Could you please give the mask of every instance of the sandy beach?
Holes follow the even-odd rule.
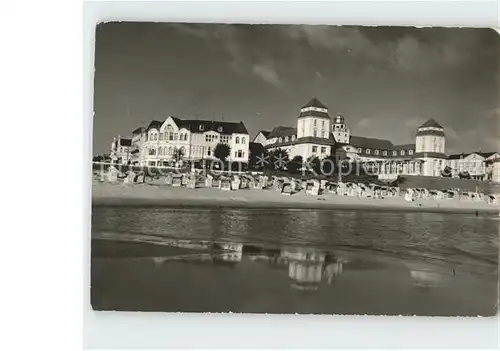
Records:
[[[117,184],[94,182],[92,189],[92,206],[180,206],[184,207],[193,206],[263,208],[284,208],[339,209],[400,210],[430,212],[481,213],[500,213],[499,205],[491,205],[483,201],[468,201],[449,199],[441,200],[421,199],[411,202],[405,201],[403,197],[390,197],[382,199],[362,198],[329,194],[314,196],[301,192],[291,195],[284,195],[272,189],[258,190],[243,189],[235,191],[225,191],[214,188],[203,188],[191,189],[153,184]]]

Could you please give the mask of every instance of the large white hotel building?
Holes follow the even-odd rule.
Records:
[[[170,116],[163,121],[152,120],[147,127],[140,127],[133,131],[131,139],[115,138],[112,143],[111,160],[121,163],[127,163],[148,166],[164,166],[171,165],[177,161],[175,156],[179,151],[182,155],[181,161],[213,160],[215,146],[219,143],[227,144],[231,150],[227,161],[238,162],[248,162],[250,137],[243,122],[234,122],[199,120],[186,120]]]
[[[398,174],[407,175],[440,176],[442,171],[448,166],[453,177],[458,177],[460,172],[468,172],[473,179],[484,180],[493,178],[493,167],[500,168],[499,160],[500,156],[499,152],[474,152],[463,154],[447,155],[445,147],[446,139],[443,127],[432,118],[417,128],[414,143],[402,144],[394,144],[389,140],[352,135],[343,115],[331,117],[327,107],[316,98],[312,98],[308,103],[301,108],[300,113],[296,119],[296,127],[279,126],[269,131],[260,131],[252,141],[263,144],[268,150],[282,149],[286,150],[290,158],[300,155],[305,161],[313,156],[323,158],[334,154],[338,160],[348,158],[355,161],[368,162],[374,167],[380,178],[395,178]]]

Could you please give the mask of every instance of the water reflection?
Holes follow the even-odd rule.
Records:
[[[95,208],[92,219],[92,302],[96,309],[131,310],[222,312],[229,311],[279,313],[333,313],[447,315],[486,315],[496,308],[498,279],[498,220],[457,215],[367,212],[355,211],[321,211],[201,209],[197,211],[186,209],[131,209]]]

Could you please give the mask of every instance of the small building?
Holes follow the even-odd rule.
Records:
[[[130,162],[132,146],[132,140],[127,138],[123,138],[119,135],[113,139],[111,145],[110,158],[113,163],[125,164],[129,164]]]

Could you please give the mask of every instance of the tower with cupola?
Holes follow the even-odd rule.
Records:
[[[445,138],[444,129],[441,125],[431,118],[419,127],[416,134],[415,157],[421,159],[424,163],[420,173],[425,176],[440,176],[442,170],[446,165],[445,161],[447,157],[445,153]]]
[[[328,108],[316,98],[314,96],[308,103],[301,108],[301,112],[297,120],[297,138],[313,137],[329,139],[329,133],[331,126],[331,119],[328,113]]]
[[[348,144],[350,139],[350,132],[345,122],[345,118],[342,115],[338,114],[338,115],[334,117],[332,127],[332,133],[337,143],[346,144]]]

